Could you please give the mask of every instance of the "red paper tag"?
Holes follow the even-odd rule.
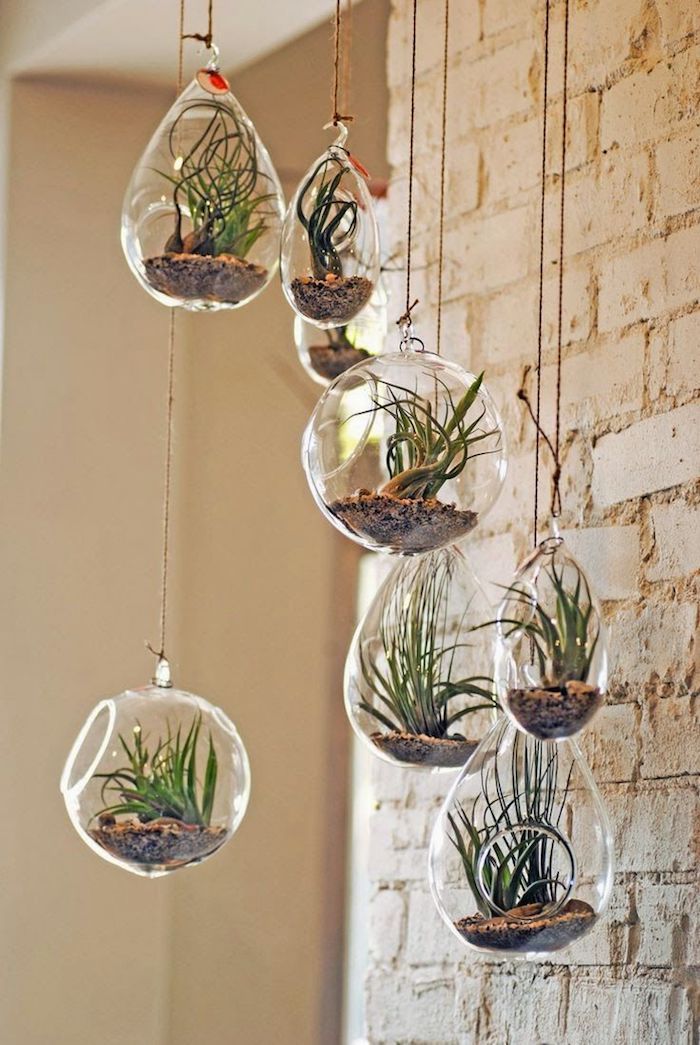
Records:
[[[200,87],[209,93],[216,95],[224,94],[229,92],[230,88],[227,80],[218,70],[205,68],[199,70],[196,75],[196,79]]]
[[[350,161],[353,166],[365,179],[369,180],[370,176],[369,172],[367,170],[352,154],[348,153],[348,157]]]

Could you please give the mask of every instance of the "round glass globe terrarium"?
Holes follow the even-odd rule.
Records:
[[[398,351],[361,362],[335,380],[320,399],[305,431],[302,447],[303,462],[311,491],[322,512],[336,527],[366,548],[404,554],[420,553],[451,544],[472,530],[496,500],[505,476],[506,465],[503,430],[497,410],[482,381],[455,363],[428,352]]]
[[[224,713],[203,698],[160,683],[102,700],[93,710],[77,738],[62,774],[61,789],[70,819],[82,839],[104,859],[140,876],[159,877],[184,867],[198,864],[219,850],[231,838],[244,816],[250,792],[250,771],[246,751],[234,725]]]
[[[122,214],[122,245],[129,266],[139,282],[157,300],[166,305],[206,311],[235,308],[253,299],[271,280],[277,267],[280,232],[284,210],[281,186],[269,156],[254,127],[234,96],[214,60],[206,69],[201,69],[165,115],[135,169],[125,195]]]
[[[589,723],[603,702],[607,681],[607,655],[605,629],[600,610],[584,571],[569,552],[553,519],[551,533],[523,563],[506,592],[497,614],[497,637],[495,678],[500,700],[511,721],[519,728],[540,739],[559,739],[573,735]]]
[[[611,832],[607,814],[588,767],[573,739],[557,743],[534,740],[502,717],[492,728],[457,779],[445,801],[432,831],[429,856],[429,873],[432,895],[442,918],[459,941],[472,950],[507,957],[531,958],[558,952],[589,932],[607,905],[613,876]]]
[[[368,303],[378,280],[380,267],[377,223],[367,183],[368,174],[345,147],[347,129],[340,123],[338,139],[311,166],[302,179],[288,207],[282,231],[280,265],[283,290],[294,311],[305,320],[322,329],[337,328],[349,323]]]
[[[380,588],[357,629],[345,664],[345,709],[355,732],[374,754],[395,765],[439,771],[461,768],[477,748],[478,740],[489,728],[496,706],[493,688],[491,646],[484,631],[475,629],[488,617],[489,606],[464,554],[455,546],[398,562]]]

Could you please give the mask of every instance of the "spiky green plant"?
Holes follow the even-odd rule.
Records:
[[[555,594],[554,612],[548,611],[525,585],[517,582],[506,589],[512,599],[525,608],[531,619],[519,620],[515,617],[501,617],[505,638],[522,629],[530,640],[533,654],[537,659],[543,686],[559,686],[573,680],[586,681],[600,635],[600,627],[587,580],[575,563],[568,564],[574,571],[575,579],[567,582],[563,564],[558,570],[555,562],[545,572],[551,583]]]
[[[134,726],[132,745],[120,733],[119,740],[127,761],[117,769],[104,773],[98,773],[94,776],[103,780],[101,795],[104,802],[109,792],[119,796],[119,802],[105,805],[95,816],[129,814],[146,823],[163,816],[204,827],[210,825],[215,796],[218,771],[218,759],[210,732],[203,782],[198,781],[196,755],[201,728],[201,713],[197,713],[185,736],[180,725],[174,733],[168,724],[165,739],[159,738],[154,748],[150,750],[139,723]]]
[[[390,416],[394,424],[394,431],[387,439],[386,465],[391,479],[380,489],[383,494],[400,498],[417,499],[435,498],[444,484],[460,475],[470,461],[483,454],[495,452],[500,448],[500,431],[495,427],[484,430],[480,426],[487,409],[481,402],[474,416],[468,416],[477,399],[484,375],[482,371],[456,403],[446,382],[435,376],[433,398],[426,398],[410,388],[384,381],[372,397],[373,406],[368,410],[358,412],[355,416],[382,411]],[[491,441],[487,448],[473,449],[486,440]]]
[[[502,778],[498,759],[483,759],[480,772],[480,793],[474,801],[470,813],[459,802],[448,816],[450,828],[449,838],[459,854],[468,884],[481,914],[488,917],[528,904],[550,905],[559,901],[567,885],[560,870],[553,869],[559,843],[545,829],[557,829],[561,820],[568,793],[573,763],[563,787],[558,786],[559,754],[556,742],[539,742],[516,731],[513,741],[509,776]],[[501,830],[505,832],[501,840],[493,845],[486,858],[481,879],[487,898],[477,885],[478,863],[482,851]],[[504,722],[493,743],[498,751],[508,726]]]
[[[316,278],[323,279],[328,275],[342,276],[342,262],[339,250],[340,244],[351,240],[356,231],[358,205],[355,199],[341,189],[344,176],[351,170],[349,163],[335,150],[325,155],[310,174],[299,194],[297,205],[297,217],[307,233],[313,273]]]
[[[168,143],[175,173],[157,172],[172,184],[175,210],[175,229],[165,248],[166,252],[179,252],[185,249],[189,253],[214,256],[227,253],[244,259],[266,229],[271,210],[265,205],[276,196],[274,192],[260,193],[258,187],[259,177],[268,178],[259,171],[255,133],[233,106],[223,99],[196,100],[184,106],[169,130]],[[203,113],[209,117],[203,129],[187,152],[182,153],[180,143],[184,138],[188,119]],[[181,227],[183,213],[189,214],[193,231],[183,239]]]
[[[380,612],[379,639],[381,660],[360,645],[359,654],[361,674],[365,688],[373,694],[379,706],[363,699],[358,706],[391,730],[442,739],[461,736],[451,732],[454,725],[472,712],[497,706],[490,676],[455,677],[455,658],[468,644],[458,641],[468,607],[464,611],[453,632],[455,638],[450,638],[450,615],[447,595],[453,572],[453,563],[443,552],[425,557],[415,572],[399,574],[398,582],[389,588]],[[471,702],[456,709],[454,703],[460,696]]]

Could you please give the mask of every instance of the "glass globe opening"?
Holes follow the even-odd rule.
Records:
[[[459,941],[472,950],[514,957],[534,957],[558,952],[589,932],[608,903],[612,882],[612,840],[607,814],[589,770],[574,741],[542,742],[526,735],[502,717],[490,731],[456,781],[439,814],[431,838],[429,864],[431,891],[442,918]]]
[[[251,300],[267,285],[275,272],[284,205],[280,183],[268,154],[252,124],[217,70],[203,69],[174,103],[155,133],[135,169],[126,193],[122,213],[122,246],[132,272],[148,292],[163,304],[194,310],[233,309]]]
[[[496,500],[505,476],[506,464],[503,430],[495,405],[479,377],[432,353],[394,352],[360,363],[334,381],[321,398],[305,431],[302,450],[305,471],[313,495],[325,516],[340,530],[367,548],[409,555],[450,545],[472,530]]]
[[[497,618],[496,681],[502,705],[515,725],[539,739],[559,739],[573,735],[589,723],[603,702],[607,681],[607,658],[605,630],[600,611],[584,572],[568,550],[559,534],[544,540],[518,571],[499,608]]]
[[[372,752],[392,764],[435,771],[461,768],[474,752],[480,738],[489,728],[495,707],[491,652],[483,631],[470,631],[488,616],[488,603],[463,553],[454,547],[398,563],[380,588],[356,632],[345,664],[345,709],[355,732],[370,748]]]
[[[231,838],[244,815],[250,791],[250,771],[246,752],[233,724],[222,711],[200,697],[179,690],[150,686],[99,702],[87,720],[69,756],[61,779],[61,789],[70,819],[83,840],[103,858],[134,873],[154,878],[199,863],[220,849]]]

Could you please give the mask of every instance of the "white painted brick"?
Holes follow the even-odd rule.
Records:
[[[516,5],[510,0],[486,0],[482,5],[482,28],[485,35],[489,36],[517,26],[523,26],[531,31],[536,8],[535,0],[520,0]]]
[[[573,89],[580,90],[587,86],[603,84],[609,76],[624,65],[632,53],[632,41],[639,36],[644,24],[641,13],[642,3],[628,0],[592,0],[584,4],[571,4],[570,25],[570,76]],[[558,17],[555,33],[555,48],[560,50],[561,18]],[[554,55],[553,68],[559,69],[558,55]]]
[[[507,46],[475,62],[471,68],[470,86],[474,92],[476,108],[476,126],[483,127],[529,109],[534,100],[533,87],[533,72],[536,67],[536,55],[534,43],[530,40],[523,40]]]
[[[639,527],[634,525],[585,528],[574,530],[566,530],[562,533],[570,549],[586,572],[594,592],[600,600],[619,600],[635,595],[638,589],[637,576],[640,558],[639,539]]]
[[[497,586],[508,583],[517,566],[512,533],[507,533],[480,539],[475,535],[462,545],[478,578],[481,582],[487,597],[493,606],[502,599],[502,589]]]
[[[643,708],[642,751],[640,767],[641,775],[646,778],[659,778],[700,773],[700,743],[680,743],[679,739],[685,737],[697,739],[700,735],[700,710],[696,696],[672,696],[666,698],[645,700]]]
[[[370,817],[370,875],[372,879],[386,881],[409,880],[424,880],[427,872],[427,852],[428,818],[427,811],[423,809],[403,810],[398,817],[396,810],[390,807],[382,807]]]
[[[464,227],[460,224],[447,230],[445,238],[445,297],[452,297],[494,289],[521,278],[527,273],[529,260],[533,244],[530,232],[532,225],[532,216],[530,208],[523,207],[472,222],[469,236],[465,240]]]
[[[580,737],[580,746],[597,782],[602,784],[612,782],[627,782],[633,779],[636,774],[639,755],[639,733],[642,716],[641,709],[637,704],[626,703],[624,704],[604,704],[590,727],[583,731]]]
[[[700,283],[700,225],[679,231],[665,240],[658,239],[602,263],[599,282],[599,329],[604,332],[641,320],[655,317],[670,309],[697,302]]]
[[[601,117],[601,147],[606,150],[616,146],[636,145],[649,139],[681,129],[695,119],[700,102],[699,49],[693,48],[678,56],[673,63],[661,61],[649,72],[642,71],[619,81],[603,95]]]
[[[573,1044],[602,1042],[609,1045],[691,1045],[692,1025],[691,1010],[687,994],[681,987],[671,987],[665,982],[655,982],[651,977],[631,977],[627,979],[578,981],[571,989],[565,1040]]]
[[[593,179],[587,170],[567,182],[565,240],[567,256],[579,253],[598,245],[630,235],[647,224],[647,216],[651,198],[652,184],[648,158],[643,154],[631,157],[621,162],[617,154],[602,158],[597,176]],[[548,239],[548,254],[554,256],[558,243],[558,222],[551,221]],[[555,214],[555,199],[551,194],[547,213]]]
[[[589,966],[619,964],[625,957],[628,951],[631,916],[629,889],[624,885],[617,885],[613,887],[609,904],[589,933],[566,950],[564,958],[570,966]]]
[[[637,902],[637,911],[640,927],[640,943],[635,959],[638,963],[652,967],[670,966],[680,962],[692,965],[697,964],[700,953],[700,894],[693,883],[681,885],[649,883],[640,893]]]
[[[565,987],[561,979],[545,968],[537,964],[520,966],[517,976],[500,972],[497,967],[482,983],[478,1004],[478,1022],[472,1039],[473,1045],[503,1045],[507,1043],[528,1043],[561,1042],[566,1001]],[[474,995],[462,997],[458,994],[457,1003],[459,1013],[465,1012],[475,1002]],[[458,990],[471,986],[468,981],[463,985],[458,983]]]
[[[398,957],[405,930],[405,902],[403,893],[395,890],[383,889],[375,893],[370,902],[369,909],[369,945],[371,958],[382,964],[389,964]]]
[[[366,990],[367,1022],[371,1030],[371,1045],[452,1045],[457,1042],[453,1032],[454,977],[438,969],[413,971],[408,975],[374,968],[368,977]]]
[[[677,578],[690,574],[700,568],[700,508],[686,504],[681,501],[670,504],[653,506],[651,517],[655,540],[654,556],[647,569],[647,577],[653,581]]]
[[[694,33],[700,32],[700,9],[697,5],[680,3],[676,0],[655,0],[655,5],[660,15],[663,41],[667,48],[690,36]]]
[[[450,960],[457,962],[463,955],[464,949],[443,922],[429,893],[422,890],[412,890],[409,895],[409,905],[408,926],[405,959],[412,966],[428,965]]]
[[[696,613],[695,606],[689,603],[648,603],[643,607],[617,611],[609,622],[610,688],[625,686],[633,695],[636,687],[643,687],[649,683],[662,682],[675,686],[691,679],[694,671],[694,657],[691,639],[695,632]]]
[[[685,213],[700,206],[700,142],[696,131],[685,136],[662,143],[656,148],[656,163],[658,175],[658,215],[664,217]]]
[[[594,467],[593,488],[594,502],[603,507],[658,491],[667,489],[696,478],[700,458],[700,403],[694,403],[669,411],[638,422],[618,433],[610,433],[600,438],[593,450]]]
[[[675,786],[639,785],[606,786],[601,789],[612,821],[616,847],[616,871],[623,872],[693,871],[698,840],[697,804],[698,800],[697,786],[676,784]]]
[[[697,393],[700,388],[700,310],[678,318],[669,325],[669,352],[668,365],[665,377],[665,390],[667,394],[675,396],[684,396]]]

